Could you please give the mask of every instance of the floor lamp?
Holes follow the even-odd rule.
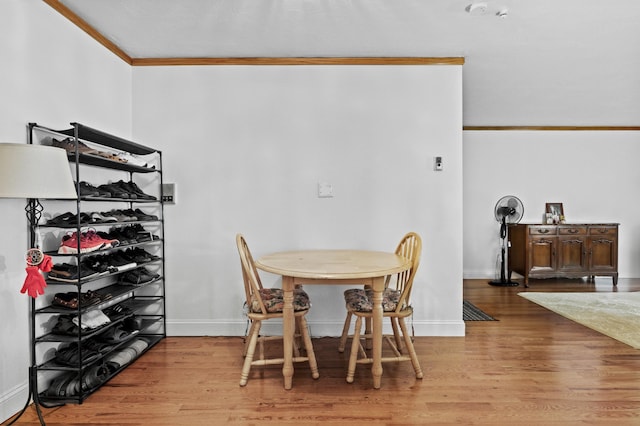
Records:
[[[0,143],[0,198],[14,198],[27,199],[25,210],[29,225],[29,248],[36,248],[37,238],[37,225],[41,217],[42,209],[39,199],[77,199],[76,188],[72,177],[65,149],[42,145],[6,143]],[[35,349],[33,345],[35,338],[35,328],[30,323],[30,340],[29,394],[25,406],[8,425],[13,424],[26,411],[32,400],[41,424],[45,425],[40,406],[37,388],[37,369]],[[35,309],[35,297],[30,297],[30,307],[29,317],[32,322]],[[19,291],[19,284],[15,290]]]

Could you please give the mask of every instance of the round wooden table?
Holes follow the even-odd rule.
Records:
[[[373,388],[379,389],[383,370],[381,361],[382,349],[382,322],[383,318],[382,299],[385,277],[411,268],[411,261],[394,253],[362,250],[299,250],[281,252],[265,255],[256,261],[256,268],[282,276],[282,285],[284,293],[283,326],[284,356],[283,376],[285,389],[291,389],[293,372],[293,343],[294,329],[293,290],[296,285],[342,285],[349,284],[370,286],[373,291],[372,348],[372,363]]]

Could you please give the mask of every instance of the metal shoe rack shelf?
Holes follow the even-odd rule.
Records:
[[[44,294],[31,303],[31,356],[30,381],[34,402],[45,407],[51,407],[71,403],[81,404],[85,399],[155,345],[166,336],[165,303],[164,221],[162,195],[162,151],[114,136],[78,123],[71,123],[71,129],[57,130],[29,123],[29,143],[47,145],[66,140],[66,149],[79,197],[77,201],[44,199],[38,223],[31,223],[31,247],[40,246],[44,253],[51,256],[54,264],[69,264],[79,266],[90,257],[114,254],[132,248],[142,248],[152,259],[140,262],[126,270],[111,269],[84,279],[79,272],[71,282],[51,279],[45,275],[47,286]],[[104,248],[88,253],[81,253],[81,235],[89,229],[107,233],[115,226],[132,226],[140,226],[149,233],[149,238],[143,238],[140,242],[128,241],[126,245]],[[133,182],[153,199],[84,196],[80,190],[80,182],[115,182],[119,180]],[[83,330],[80,326],[72,335],[55,334],[55,327],[61,316],[75,317],[79,325],[96,310],[111,311],[123,308],[124,314],[97,328]],[[138,209],[148,214],[144,219],[113,223],[87,223],[84,213],[114,210]],[[83,293],[90,292],[99,297],[91,302],[73,309],[53,303],[54,294],[72,292]],[[125,332],[122,340],[110,341],[106,348],[97,352],[87,347],[113,328],[122,327],[125,322],[135,325],[134,331]],[[133,284],[123,280],[124,274],[143,267],[154,276],[154,280]],[[58,249],[63,236],[74,232],[78,235],[76,254],[59,254]],[[61,364],[55,353],[69,347],[74,347],[78,355],[74,361]],[[138,344],[134,356],[124,357],[125,363],[109,362],[126,351],[128,347],[139,340],[143,341],[142,347]],[[47,220],[70,211],[75,217],[72,223],[49,225]],[[127,157],[145,161],[122,161]],[[95,150],[87,154],[87,147]]]

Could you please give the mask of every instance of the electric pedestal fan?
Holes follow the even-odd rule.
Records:
[[[494,214],[496,219],[500,224],[501,251],[500,256],[500,278],[489,282],[490,285],[499,286],[518,286],[519,283],[511,280],[511,273],[507,274],[507,267],[506,258],[508,238],[508,224],[513,223],[518,223],[522,218],[524,210],[522,202],[518,197],[508,195],[501,198],[496,204],[494,210]]]

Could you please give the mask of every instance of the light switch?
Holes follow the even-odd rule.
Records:
[[[333,197],[333,189],[331,184],[327,182],[318,182],[318,197],[321,198],[329,198]]]

